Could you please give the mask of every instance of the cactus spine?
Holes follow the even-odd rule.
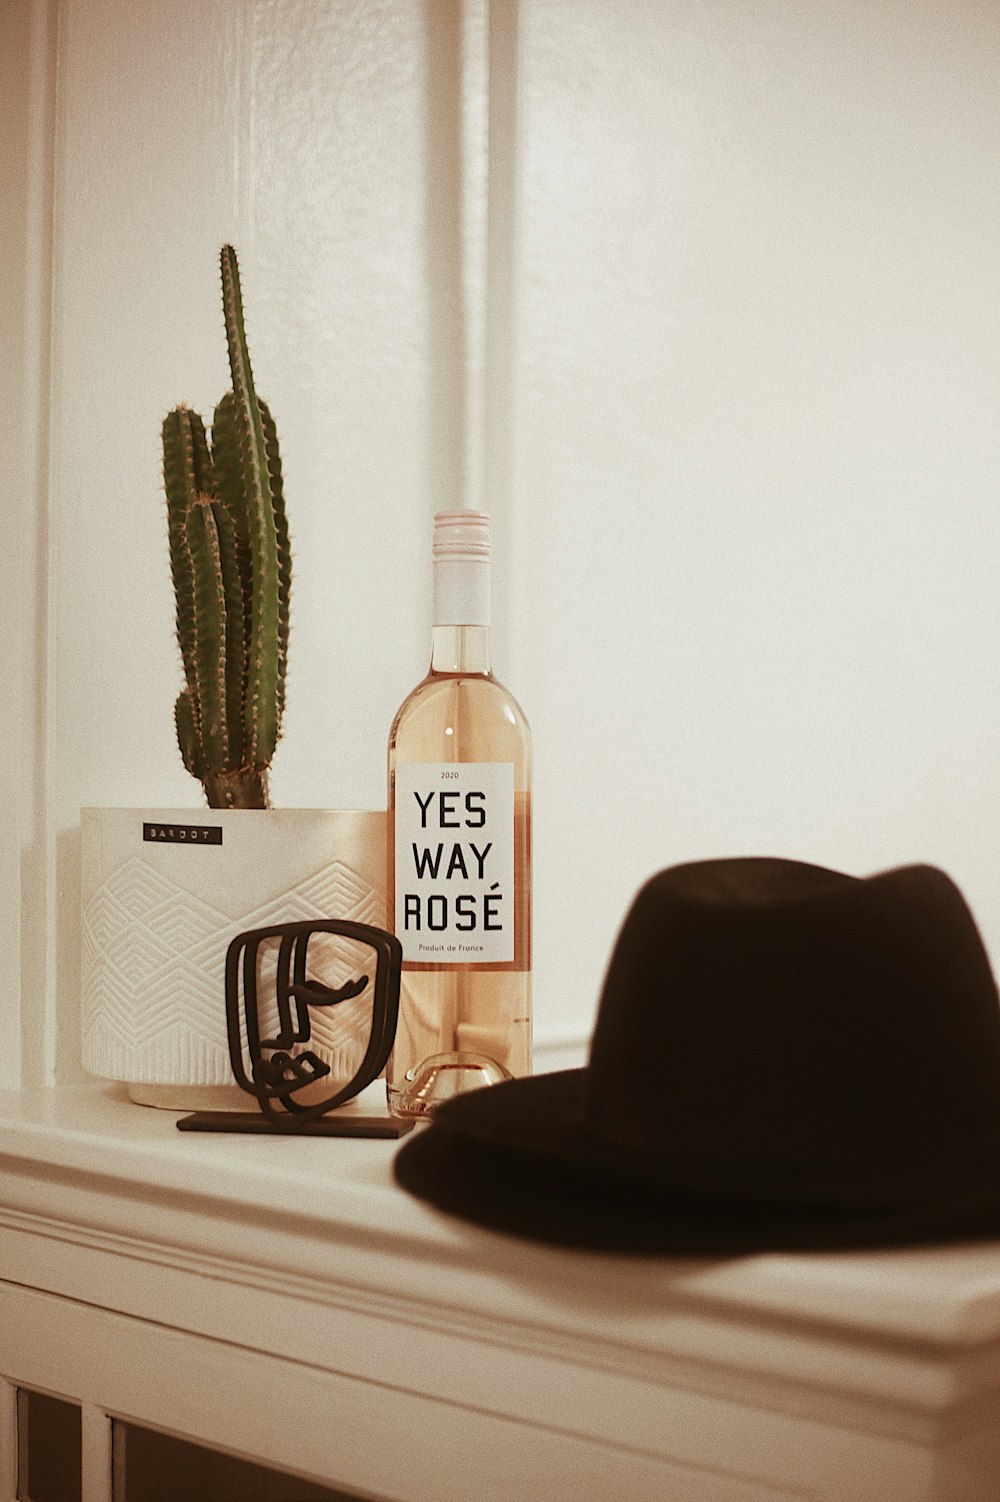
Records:
[[[166,415],[162,433],[170,558],[176,605],[176,625],[186,683],[174,707],[177,736],[185,768],[203,784],[209,805],[216,808],[268,808],[267,775],[280,733],[287,659],[291,564],[277,433],[270,411],[256,395],[246,340],[236,251],[228,245],[221,250],[223,304],[232,386],[215,409],[210,443],[199,414],[181,405]]]

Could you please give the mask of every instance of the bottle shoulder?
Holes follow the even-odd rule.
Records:
[[[394,726],[411,713],[447,712],[456,702],[466,704],[485,714],[497,713],[528,729],[527,718],[522,708],[510,690],[491,674],[478,674],[429,672],[411,691],[402,702],[394,717]]]
[[[502,760],[531,761],[531,733],[523,710],[509,690],[490,674],[430,673],[408,695],[396,713],[389,736],[389,755],[417,761],[477,761]]]

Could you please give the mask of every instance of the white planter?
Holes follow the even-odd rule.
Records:
[[[86,808],[81,811],[82,1061],[90,1073],[127,1083],[133,1101],[179,1109],[223,1108],[257,1110],[256,1102],[233,1082],[228,1050],[224,987],[225,955],[230,942],[240,931],[313,918],[345,918],[381,926],[385,920],[386,849],[384,812],[341,810],[209,810]],[[364,997],[319,1015],[311,1046],[337,1070],[358,1047],[368,1015]],[[342,984],[358,960],[343,941],[330,939],[323,963],[330,984]]]

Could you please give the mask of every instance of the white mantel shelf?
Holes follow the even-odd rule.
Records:
[[[995,1502],[1000,1496],[1000,1243],[874,1253],[683,1261],[567,1252],[488,1233],[439,1214],[395,1187],[391,1172],[395,1141],[180,1134],[174,1114],[132,1105],[116,1087],[0,1093],[0,1373],[29,1386],[70,1394],[83,1384],[105,1410],[269,1460],[363,1495],[397,1499],[616,1498],[616,1502],[754,1502],[805,1496],[835,1502]],[[80,1355],[100,1340],[103,1377],[86,1376]]]

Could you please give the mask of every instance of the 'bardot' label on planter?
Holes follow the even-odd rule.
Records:
[[[196,845],[220,845],[224,842],[222,826],[183,825],[143,822],[143,842],[174,843]]]

